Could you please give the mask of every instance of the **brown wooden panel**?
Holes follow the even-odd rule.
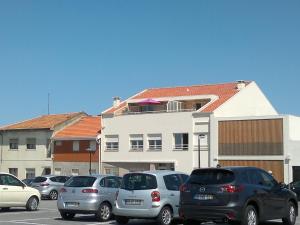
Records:
[[[272,171],[273,175],[276,179],[277,181],[282,182],[284,181],[284,162],[279,160],[220,160],[219,163],[222,166],[252,166],[257,167],[263,169],[267,171]]]
[[[259,120],[245,120],[223,121],[219,121],[219,155],[283,155],[283,123],[282,119],[261,119]]]

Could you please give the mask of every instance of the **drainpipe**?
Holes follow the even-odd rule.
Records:
[[[3,158],[3,135],[1,131],[0,130],[1,142],[0,149],[1,147],[0,151],[1,151],[0,155],[1,159],[0,160],[1,161],[0,168],[0,172],[2,168]]]

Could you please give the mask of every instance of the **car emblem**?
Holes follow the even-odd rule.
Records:
[[[205,192],[205,187],[200,187],[199,190],[201,192]]]

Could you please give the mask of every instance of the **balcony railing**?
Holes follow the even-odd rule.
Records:
[[[187,144],[177,144],[173,146],[173,150],[188,150],[189,145]]]
[[[159,151],[162,150],[162,145],[149,145],[148,151],[149,150]]]
[[[131,146],[130,150],[133,151],[143,151],[143,145],[131,145]]]

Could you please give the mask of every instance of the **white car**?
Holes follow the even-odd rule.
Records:
[[[38,207],[41,197],[39,191],[33,188],[29,187],[24,183],[14,176],[8,173],[4,173],[0,172],[0,208],[3,210],[9,210],[10,207],[24,207],[29,211],[34,211],[38,209]]]

